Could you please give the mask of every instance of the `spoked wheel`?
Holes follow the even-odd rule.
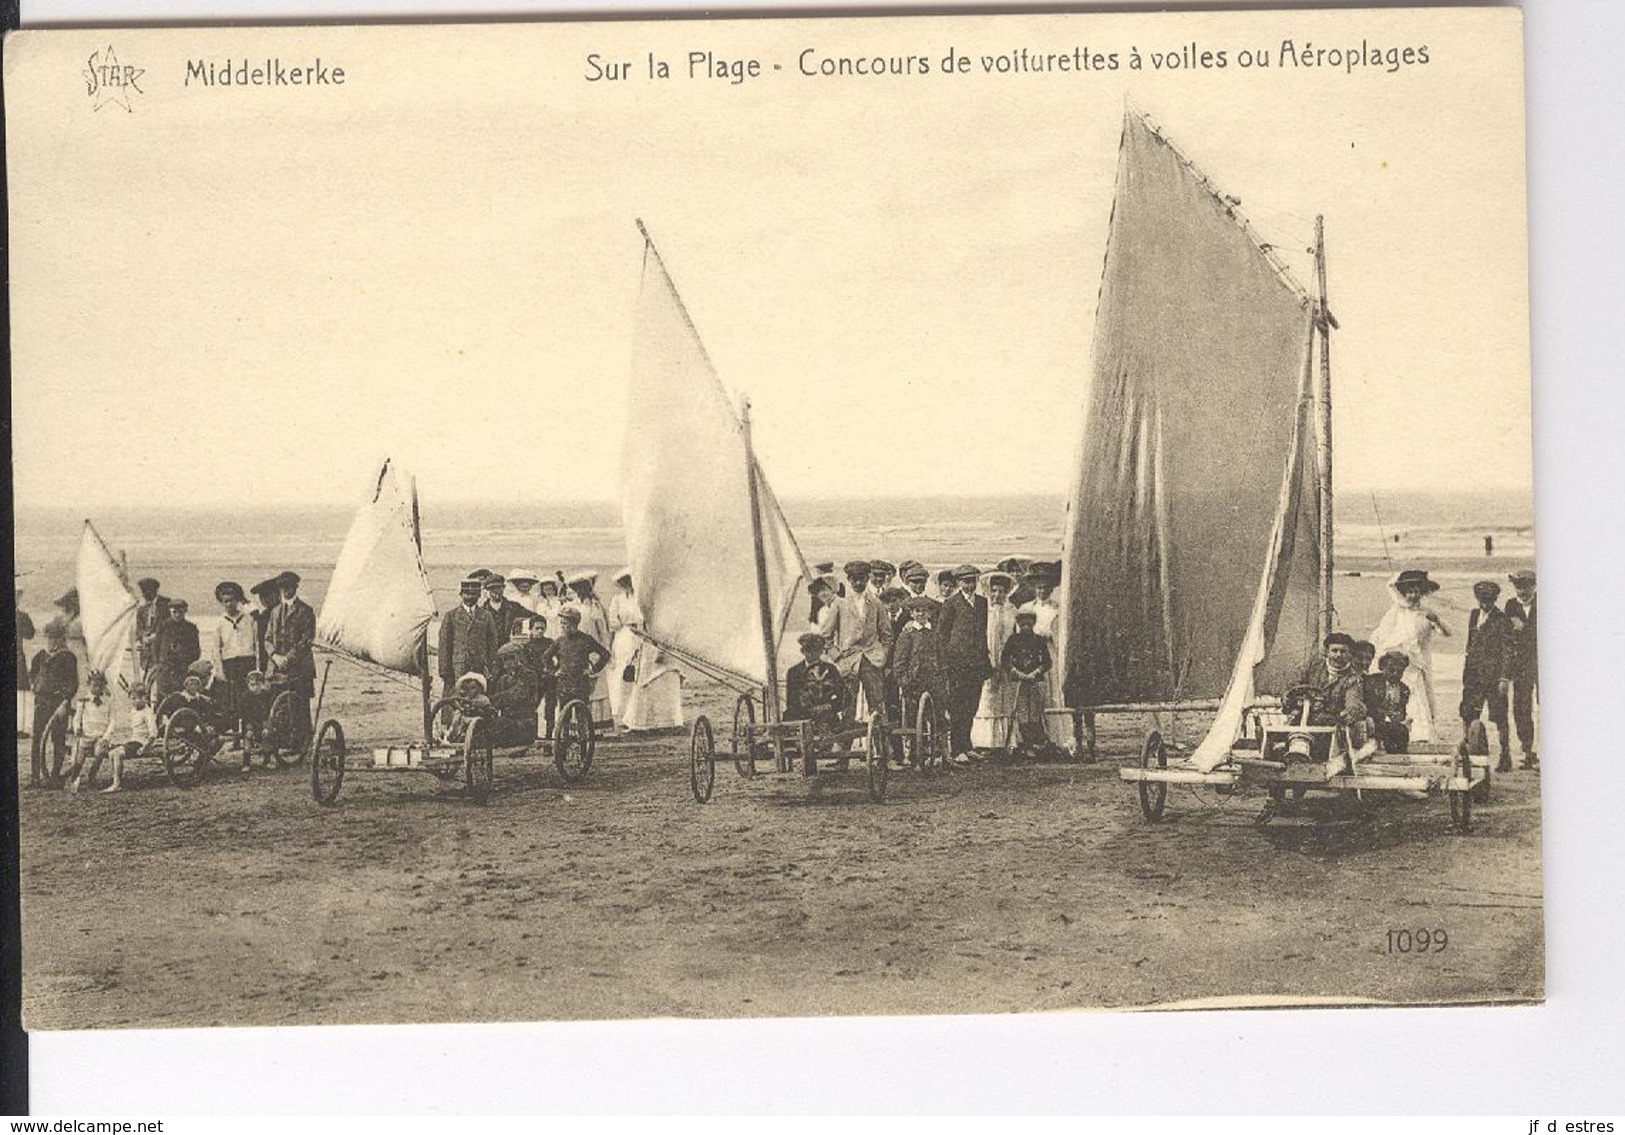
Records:
[[[279,768],[293,767],[304,759],[304,747],[298,734],[299,724],[296,720],[294,694],[288,690],[283,690],[276,695],[267,714],[262,741]]]
[[[922,693],[917,708],[913,741],[913,764],[922,771],[942,763],[941,740],[934,702],[929,693]]]
[[[1149,823],[1158,823],[1162,819],[1165,807],[1168,787],[1166,783],[1141,780],[1137,784],[1140,804],[1144,818]],[[1165,769],[1167,765],[1166,747],[1159,731],[1152,731],[1148,735],[1144,744],[1140,760],[1141,769]]]
[[[434,703],[430,711],[430,735],[435,746],[452,747],[460,747],[464,740],[463,732],[465,721],[462,715],[462,701],[457,698],[444,698]]]
[[[704,804],[710,800],[715,783],[715,742],[712,727],[707,716],[701,715],[696,718],[691,731],[690,764],[690,775],[691,789],[696,802]]]
[[[887,737],[882,718],[878,714],[870,717],[866,738],[867,789],[870,800],[876,804],[885,800],[890,760],[887,751]]]
[[[1489,802],[1491,764],[1489,757],[1490,750],[1487,728],[1482,720],[1474,720],[1468,724],[1462,747],[1470,757],[1483,757],[1485,774],[1483,782],[1473,790],[1475,802],[1483,804]]]
[[[464,781],[468,798],[477,805],[484,805],[488,800],[491,792],[494,770],[494,748],[483,740],[486,730],[482,721],[475,719],[469,722],[464,743]]]
[[[312,754],[311,775],[311,790],[316,803],[330,807],[336,800],[341,788],[345,772],[346,746],[343,728],[338,719],[327,719],[320,728]]]
[[[169,715],[164,728],[161,755],[168,778],[177,788],[188,789],[200,783],[208,757],[203,746],[203,729],[201,720],[195,711],[188,709],[177,709]]]
[[[155,722],[160,733],[165,729],[168,719],[173,712],[186,703],[182,693],[176,692],[167,695],[158,702],[155,708]]]
[[[1466,834],[1472,830],[1472,790],[1463,791],[1451,790],[1447,792],[1453,828],[1459,833]],[[1472,775],[1472,766],[1470,753],[1463,752],[1458,755],[1458,775],[1468,778],[1469,782]]]
[[[588,705],[580,700],[572,700],[564,706],[558,717],[553,745],[554,763],[562,779],[569,785],[584,778],[590,769],[595,748],[595,733]]]
[[[739,696],[735,704],[732,726],[731,752],[735,754],[734,767],[741,776],[752,777],[756,775],[753,734],[750,728],[756,721],[755,700],[747,693]]]

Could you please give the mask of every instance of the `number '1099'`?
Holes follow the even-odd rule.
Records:
[[[1448,943],[1448,934],[1444,928],[1411,930],[1407,929],[1390,929],[1387,933],[1387,954],[1409,954],[1438,953],[1446,950]]]

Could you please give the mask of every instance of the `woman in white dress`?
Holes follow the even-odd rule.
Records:
[[[1409,704],[1412,720],[1410,741],[1429,742],[1435,740],[1434,723],[1436,714],[1430,642],[1435,629],[1447,638],[1452,633],[1437,614],[1422,603],[1423,597],[1439,590],[1439,585],[1429,579],[1426,570],[1409,569],[1398,573],[1388,584],[1393,603],[1369,637],[1379,657],[1391,650],[1402,651],[1410,660],[1403,679],[1412,691]]]
[[[985,576],[988,595],[988,652],[996,671],[984,683],[980,705],[972,724],[971,741],[975,749],[1000,749],[1005,747],[1010,734],[1017,685],[996,668],[1006,642],[1014,631],[1016,607],[1008,601],[1014,586],[1014,578],[1006,572],[994,571]]]
[[[563,603],[581,613],[580,631],[590,636],[608,650],[612,638],[607,610],[594,592],[597,572],[578,571],[567,578],[566,583],[573,596]],[[613,726],[614,719],[609,693],[609,666],[598,675],[593,691],[589,708],[595,726]]]
[[[617,592],[609,603],[608,616],[612,635],[610,663],[608,673],[611,705],[616,719],[627,731],[674,728],[683,725],[681,674],[656,646],[639,636],[645,618],[635,594],[630,569],[624,569],[616,575]]]
[[[1035,565],[1029,581],[1037,593],[1034,599],[1018,607],[1018,611],[1032,611],[1036,617],[1034,631],[1048,646],[1052,662],[1048,677],[1048,705],[1053,708],[1063,706],[1062,691],[1061,660],[1057,649],[1056,636],[1058,631],[1059,605],[1052,596],[1058,583],[1058,565],[1041,564]],[[1070,718],[1057,714],[1048,714],[1045,719],[1046,731],[1050,744],[1066,750],[1072,749],[1073,739]]]

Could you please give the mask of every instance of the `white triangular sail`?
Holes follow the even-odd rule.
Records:
[[[116,685],[118,674],[134,679],[127,665],[133,641],[133,630],[139,599],[130,589],[118,564],[90,521],[86,520],[77,557],[76,578],[81,624],[85,639],[89,666],[107,676],[110,684]]]
[[[646,617],[645,636],[681,657],[757,686],[768,684],[755,558],[748,468],[757,479],[775,667],[782,670],[789,630],[806,622],[808,567],[759,465],[748,457],[741,423],[655,247],[646,241],[636,325],[626,438],[622,468],[622,516],[630,568]]]
[[[369,496],[356,513],[338,557],[317,622],[317,640],[334,650],[407,674],[419,674],[428,626],[436,613],[432,592],[419,551],[411,501],[403,492],[389,460],[384,461]]]

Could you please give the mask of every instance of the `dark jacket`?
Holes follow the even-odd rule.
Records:
[[[16,639],[16,659],[15,682],[18,691],[27,691],[29,687],[28,663],[24,651],[23,642],[34,638],[36,631],[33,621],[26,611],[17,610],[15,627]]]
[[[499,609],[487,607],[488,612],[492,615],[497,637],[498,648],[509,641],[514,623],[520,620],[531,618],[534,614],[515,601],[504,598]]]
[[[178,685],[188,666],[201,657],[199,630],[197,625],[187,620],[170,617],[158,627],[155,640],[155,664]]]
[[[842,677],[834,665],[826,660],[820,659],[810,664],[803,660],[790,667],[786,676],[786,720],[793,721],[816,720],[838,714],[845,701],[845,687]]]
[[[296,597],[290,602],[279,603],[272,611],[266,627],[266,650],[270,656],[284,655],[287,660],[284,671],[292,680],[291,688],[304,697],[314,696],[315,666],[313,651],[316,633],[316,616],[312,606]]]
[[[912,694],[922,691],[928,692],[940,699],[946,676],[941,639],[935,628],[905,623],[893,647],[893,674],[900,688]]]
[[[992,673],[987,644],[988,616],[988,603],[985,597],[978,595],[968,597],[961,591],[944,601],[936,629],[942,648],[944,664],[950,674],[965,678],[984,679]]]
[[[438,674],[446,683],[452,683],[468,672],[486,674],[493,665],[498,644],[495,625],[488,610],[479,606],[470,609],[459,603],[442,617],[438,641]]]
[[[1511,651],[1513,646],[1513,624],[1501,610],[1492,606],[1487,613],[1482,607],[1475,607],[1469,617],[1467,640],[1463,674],[1464,685],[1484,686],[1491,685],[1510,676]]]
[[[1518,679],[1532,679],[1538,671],[1537,610],[1538,595],[1532,597],[1526,606],[1517,596],[1506,601],[1504,610],[1512,629],[1509,656],[1509,676]]]
[[[507,717],[534,719],[541,696],[540,686],[535,672],[522,657],[517,661],[504,663],[503,667],[491,683],[490,700],[502,716]]]
[[[1407,715],[1410,687],[1401,680],[1391,688],[1387,678],[1381,673],[1363,675],[1363,696],[1368,714],[1372,720],[1378,723],[1403,723]]]
[[[1313,688],[1314,694],[1309,725],[1354,725],[1366,720],[1367,712],[1364,697],[1364,675],[1351,667],[1340,675],[1334,675],[1323,661],[1313,664],[1306,683]]]
[[[1053,664],[1046,640],[1031,631],[1017,631],[1007,639],[1001,657],[1000,670],[1011,677],[1018,671],[1024,674],[1046,675]]]
[[[47,650],[40,651],[35,654],[29,674],[31,688],[39,702],[56,702],[73,699],[79,689],[79,677],[77,660],[71,650],[64,649],[54,654]]]

